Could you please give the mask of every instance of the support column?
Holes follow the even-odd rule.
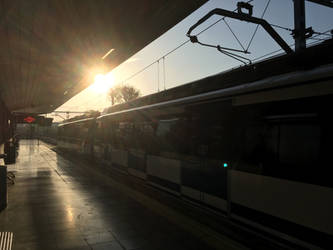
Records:
[[[305,0],[294,0],[294,31],[295,47],[295,51],[297,52],[306,48],[305,29]]]

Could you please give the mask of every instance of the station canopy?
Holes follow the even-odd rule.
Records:
[[[54,110],[93,82],[93,78],[96,74],[110,71],[171,28],[203,4],[206,0],[181,1],[177,0],[127,0],[120,1],[100,0],[4,0],[0,4],[0,42],[1,46],[0,63],[0,97],[10,111],[15,112],[46,113]],[[111,52],[103,59],[107,52]]]

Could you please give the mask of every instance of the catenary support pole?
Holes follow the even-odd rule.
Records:
[[[294,0],[294,31],[295,47],[295,51],[297,52],[306,48],[305,27],[305,0]]]

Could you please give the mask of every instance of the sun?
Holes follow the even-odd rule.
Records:
[[[102,74],[97,74],[94,78],[94,82],[93,84],[89,86],[89,89],[94,92],[100,94],[105,93],[111,88],[114,83],[114,77],[111,72],[104,75]]]

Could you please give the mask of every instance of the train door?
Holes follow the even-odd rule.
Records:
[[[218,102],[202,104],[195,106],[189,107],[188,111],[191,115],[191,119],[189,126],[190,136],[188,136],[191,147],[189,150],[191,155],[195,156],[196,160],[190,161],[183,164],[182,171],[182,193],[190,199],[198,201],[205,206],[224,211],[228,210],[227,170],[229,166],[232,138],[231,103],[227,101]]]
[[[198,202],[206,206],[216,209],[221,210],[226,212],[228,208],[227,202],[228,198],[227,189],[227,168],[229,164],[227,161],[215,160],[210,159],[206,158],[202,158],[202,159],[194,161],[186,161],[182,162],[182,186],[181,190],[182,196],[192,201]]]

